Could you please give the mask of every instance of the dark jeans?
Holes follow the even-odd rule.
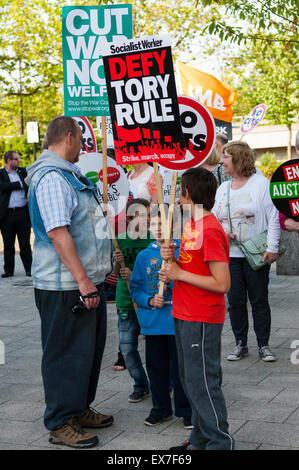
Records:
[[[183,389],[179,378],[177,353],[174,335],[146,335],[146,366],[150,382],[151,395],[153,404],[150,414],[166,417],[173,414],[170,395],[170,382],[172,383],[173,389],[175,416],[180,417],[191,416],[191,408],[189,402]]]
[[[195,449],[216,450],[233,450],[234,442],[228,431],[227,412],[224,398],[221,387],[222,381],[221,356],[221,340],[222,324],[215,324],[180,320],[175,318],[175,326],[180,378],[192,409],[192,422],[194,426],[190,436],[190,443]]]
[[[102,283],[97,286],[101,299],[98,308],[74,314],[70,308],[79,300],[79,291],[48,291],[35,289],[36,304],[41,316],[42,354],[42,372],[45,394],[46,409],[44,416],[44,422],[47,429],[52,430],[62,426],[73,416],[77,417],[81,416],[94,400],[97,388],[101,364],[106,338],[106,325],[107,321],[105,291]]]
[[[28,205],[24,207],[16,210],[8,209],[4,217],[1,222],[1,231],[3,239],[4,249],[4,273],[14,273],[15,261],[15,240],[17,235],[20,249],[20,255],[25,271],[30,272],[31,271],[32,257],[32,253],[30,243],[31,224],[28,209]]]
[[[268,345],[270,335],[271,321],[271,313],[268,298],[268,289],[270,265],[267,265],[256,271],[252,269],[245,258],[230,258],[231,289],[228,293],[229,311],[232,329],[235,336],[236,342],[241,341],[243,345],[247,345],[248,327],[249,329],[247,303],[248,297],[252,308],[253,325],[257,340],[258,347]]]
[[[135,310],[128,311],[128,319],[122,319],[118,313],[119,344],[121,352],[124,358],[126,367],[134,382],[134,392],[144,391],[148,391],[149,387],[148,381],[140,356],[138,349],[138,339],[140,332],[140,328]]]

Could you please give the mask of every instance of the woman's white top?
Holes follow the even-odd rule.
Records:
[[[270,197],[269,180],[260,173],[252,175],[244,186],[239,189],[234,189],[230,188],[230,211],[232,227],[232,231],[236,236],[237,240],[243,242],[267,230],[268,230],[268,236],[267,240],[268,246],[267,251],[273,253],[277,253],[279,244],[280,236],[279,214]],[[229,185],[232,183],[226,181],[220,185],[217,191],[216,196],[215,204],[212,211],[216,216],[222,225],[225,232],[229,232],[227,196]],[[245,257],[238,248],[232,241],[230,244],[230,257]]]

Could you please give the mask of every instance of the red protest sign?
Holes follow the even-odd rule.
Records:
[[[172,170],[183,170],[200,165],[209,157],[214,145],[216,136],[215,123],[210,111],[203,105],[193,98],[182,96],[178,96],[181,124],[185,138],[188,143],[188,147],[185,158],[184,160],[169,162],[160,162],[160,165]]]
[[[118,164],[170,161],[184,158],[186,146],[180,122],[178,101],[177,97],[170,44],[168,36],[162,36],[146,37],[119,43],[107,43],[102,52],[114,139],[116,160]]]

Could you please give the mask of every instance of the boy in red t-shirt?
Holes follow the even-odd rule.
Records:
[[[199,167],[187,170],[181,177],[180,200],[182,205],[191,205],[191,217],[185,226],[180,245],[179,258],[169,263],[160,271],[160,279],[166,283],[174,280],[173,297],[173,315],[175,319],[175,331],[178,354],[180,378],[192,408],[192,422],[194,426],[189,441],[182,446],[172,447],[171,450],[184,451],[205,449],[210,450],[232,450],[234,446],[233,440],[228,431],[226,404],[221,388],[222,377],[221,360],[221,336],[225,314],[225,301],[224,294],[230,289],[229,258],[229,247],[226,235],[217,219],[210,211],[214,204],[217,182],[213,174],[205,169]],[[173,247],[162,246],[161,255],[164,260],[173,259]]]

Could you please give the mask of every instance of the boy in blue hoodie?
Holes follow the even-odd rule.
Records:
[[[130,288],[131,296],[138,306],[137,314],[142,333],[145,337],[146,355],[146,367],[150,383],[150,387],[153,406],[144,423],[149,426],[155,426],[170,418],[173,413],[170,395],[170,378],[173,383],[175,416],[184,418],[184,425],[186,429],[191,429],[191,409],[187,398],[180,383],[178,372],[177,354],[175,342],[173,318],[171,314],[172,308],[172,284],[167,284],[163,295],[159,295],[159,273],[162,263],[162,259],[160,255],[160,247],[162,242],[161,217],[157,210],[151,217],[151,232],[156,240],[137,255],[130,281]],[[174,241],[177,254],[179,250],[179,241]]]

